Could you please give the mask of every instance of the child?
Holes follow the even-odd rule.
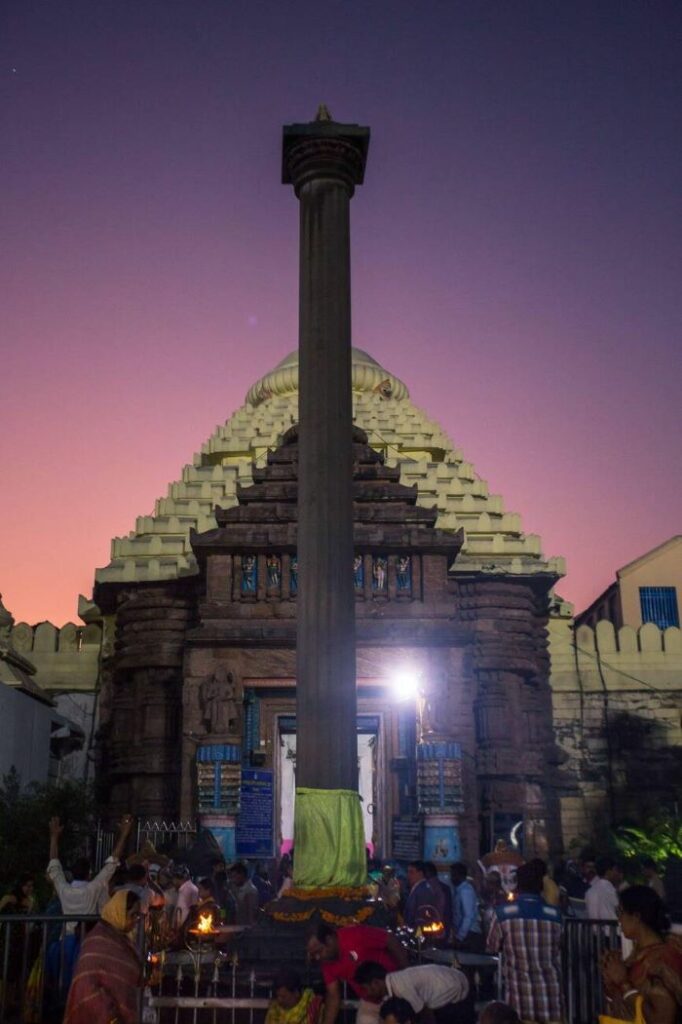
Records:
[[[301,977],[295,970],[287,969],[281,969],[275,977],[273,984],[273,998],[266,1015],[265,1024],[317,1024],[323,1003],[322,997],[315,995],[312,989],[303,987]]]

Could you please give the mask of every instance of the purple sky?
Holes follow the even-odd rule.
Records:
[[[682,5],[676,2],[417,0],[324,2],[265,0],[5,0],[0,12],[2,294],[0,388],[2,468],[0,590],[17,619],[75,619],[77,592],[90,593],[94,567],[108,562],[110,537],[131,530],[214,428],[241,405],[247,388],[297,344],[297,202],[279,182],[282,123],[310,119],[323,101],[337,118],[372,126],[366,182],[353,199],[354,342],[407,382],[414,401],[440,423],[528,531],[541,534],[545,555],[565,554],[570,571],[559,591],[582,607],[611,581],[615,569],[681,529],[680,436],[682,191]]]

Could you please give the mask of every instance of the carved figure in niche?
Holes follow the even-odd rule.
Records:
[[[199,693],[199,700],[203,725],[210,734],[227,734],[239,732],[240,724],[240,711],[236,698],[236,688],[233,675],[223,666],[218,666],[212,675],[202,682]]]
[[[364,588],[364,567],[362,555],[356,554],[354,558],[353,567],[354,588],[361,590]]]
[[[398,557],[396,567],[397,590],[401,592],[407,592],[411,591],[411,561],[410,556],[404,555]]]
[[[449,732],[450,710],[448,694],[448,681],[446,675],[440,674],[437,679],[430,682],[425,688],[421,702],[420,729],[422,737],[435,736],[448,736]]]
[[[290,595],[296,595],[298,591],[298,566],[297,555],[292,555],[290,563]]]
[[[376,556],[373,561],[373,589],[378,592],[382,592],[386,590],[387,569],[387,559],[383,556]]]
[[[242,557],[242,569],[241,590],[242,594],[256,594],[257,590],[257,561],[255,555],[249,554]]]
[[[279,590],[281,583],[281,560],[279,556],[275,554],[269,554],[266,559],[267,577],[267,585],[268,589],[272,589]]]

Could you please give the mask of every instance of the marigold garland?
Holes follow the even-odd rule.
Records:
[[[369,890],[368,886],[352,887],[335,886],[327,888],[301,888],[293,887],[284,894],[285,898],[293,898],[305,901],[314,900],[336,899],[363,900],[369,897]]]
[[[315,911],[312,909],[308,911],[296,912],[273,912],[271,916],[276,920],[285,922],[304,921],[309,919]]]

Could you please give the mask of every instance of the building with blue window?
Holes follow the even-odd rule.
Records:
[[[650,622],[662,630],[680,626],[680,598],[682,594],[682,535],[676,535],[617,570],[616,580],[576,617],[576,624],[594,627],[600,620],[609,620],[617,629],[627,625],[636,629]]]

